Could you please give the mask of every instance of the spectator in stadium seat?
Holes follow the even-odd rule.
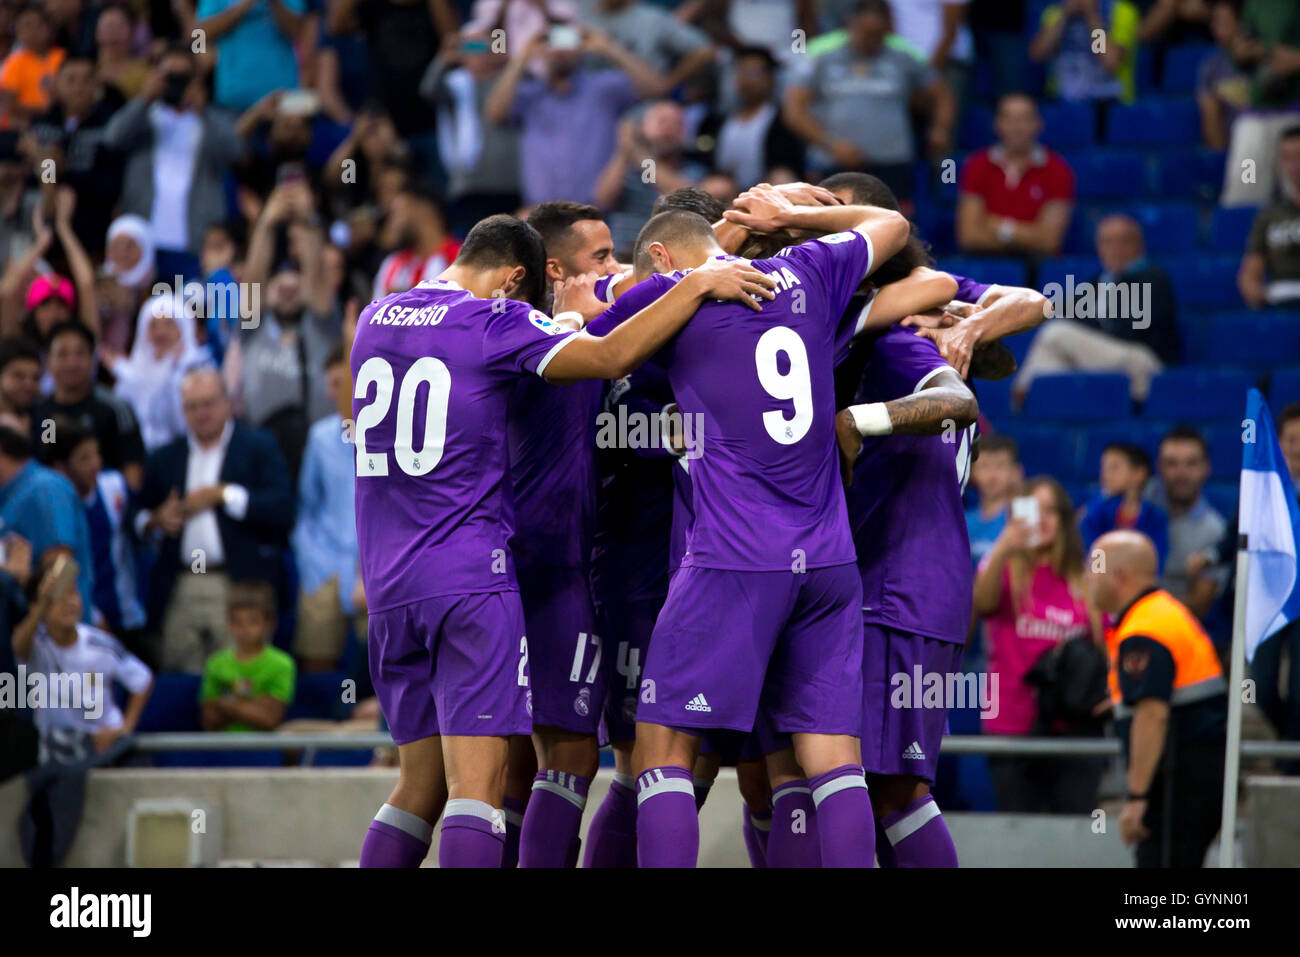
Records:
[[[72,484],[82,504],[86,520],[92,559],[93,601],[92,621],[125,640],[131,647],[138,647],[146,614],[138,596],[133,537],[130,532],[131,493],[120,471],[104,468],[97,437],[75,420],[57,419],[55,425],[55,438],[50,456],[51,466]]]
[[[973,592],[973,612],[985,621],[988,631],[988,672],[997,676],[999,710],[982,723],[985,733],[1024,736],[1041,733],[1035,689],[1024,681],[1041,657],[1070,640],[1101,642],[1100,620],[1087,606],[1084,595],[1084,550],[1069,495],[1055,479],[1042,476],[1029,479],[1022,494],[1037,500],[1038,524],[1013,516],[977,568]],[[1087,760],[992,757],[989,762],[1000,811],[1007,812],[1085,813],[1093,809],[1101,768]]]
[[[339,410],[316,421],[311,427],[299,480],[298,517],[291,538],[300,580],[295,651],[306,672],[330,671],[338,666],[350,624],[356,637],[364,642],[367,635],[366,597],[360,574],[354,502],[356,462],[354,446],[347,440],[344,422],[352,418],[350,376],[347,357],[340,344],[325,359],[327,391]]]
[[[1278,146],[1278,170],[1283,196],[1259,212],[1253,224],[1237,278],[1238,287],[1243,299],[1251,308],[1258,309],[1267,306],[1300,306],[1300,124],[1284,131]]]
[[[32,444],[28,434],[19,431],[17,422],[8,416],[0,416],[0,530],[20,536],[29,545],[36,567],[42,567],[62,552],[77,561],[79,571],[77,583],[87,621],[93,600],[92,558],[86,520],[75,490],[67,479],[32,459]]]
[[[100,10],[96,24],[94,40],[96,75],[103,84],[116,90],[124,101],[138,95],[149,73],[148,64],[144,59],[134,54],[132,47],[132,36],[135,27],[132,10],[123,6],[105,6]]]
[[[1177,44],[1203,42],[1208,39],[1209,25],[1212,18],[1212,3],[1205,0],[1148,0],[1137,5],[1141,8],[1141,18],[1139,30],[1139,43],[1157,43],[1165,47]]]
[[[1241,28],[1234,50],[1237,61],[1252,68],[1252,105],[1259,108],[1274,109],[1293,107],[1300,102],[1300,21],[1292,0],[1246,0],[1242,9]]]
[[[971,467],[970,481],[978,495],[978,504],[966,511],[966,520],[973,559],[977,564],[992,547],[1004,529],[1010,500],[1019,492],[1024,480],[1023,468],[1019,460],[1017,443],[1009,436],[996,433],[979,437],[977,447],[978,453]]]
[[[68,321],[51,329],[48,366],[54,387],[52,393],[38,401],[33,410],[32,436],[43,462],[47,460],[48,445],[52,440],[48,423],[60,415],[79,422],[99,438],[105,466],[122,472],[131,488],[138,489],[142,481],[145,452],[136,415],[128,403],[97,383],[95,377],[95,338],[80,322]]]
[[[926,63],[886,45],[892,17],[887,0],[860,0],[847,23],[848,43],[816,56],[805,57],[788,84],[783,105],[783,122],[809,145],[808,164],[820,171],[866,171],[886,182],[901,201],[912,196],[914,152],[911,113],[914,106],[928,114],[929,125],[925,141],[932,157],[942,157],[951,147],[956,104],[946,83]]]
[[[1148,259],[1140,225],[1128,215],[1116,214],[1105,217],[1097,226],[1096,247],[1103,270],[1090,283],[1075,286],[1076,302],[1056,302],[1055,317],[1044,324],[1035,337],[1013,384],[1013,402],[1022,403],[1034,378],[1040,375],[1075,370],[1091,372],[1121,372],[1129,376],[1131,397],[1138,402],[1146,400],[1152,378],[1167,365],[1177,363],[1181,349],[1176,322],[1177,309],[1173,285],[1166,271]],[[1080,315],[1085,293],[1094,293],[1091,315]]]
[[[804,164],[803,142],[787,127],[780,114],[780,107],[775,98],[777,61],[765,47],[743,47],[734,51],[732,72],[736,104],[727,114],[712,114],[704,120],[696,135],[709,137],[715,144],[711,159],[716,170],[729,172],[734,178],[736,189],[741,192],[766,179],[767,170],[778,166],[801,172]]]
[[[1218,48],[1201,62],[1198,68],[1195,92],[1201,119],[1202,141],[1211,150],[1226,150],[1230,131],[1237,117],[1249,104],[1249,79],[1232,56],[1232,49],[1240,29],[1239,6],[1231,0],[1219,0],[1212,4],[1210,28]]]
[[[666,96],[678,86],[708,66],[714,58],[714,52],[705,34],[674,16],[659,5],[639,0],[583,0],[578,22],[606,33],[612,41],[645,63],[662,78],[654,97]]]
[[[453,262],[461,244],[448,231],[445,210],[436,196],[409,184],[392,198],[379,237],[380,246],[393,250],[381,263],[374,280],[373,298],[378,299],[393,293],[406,291],[424,280],[436,277]]]
[[[150,223],[156,254],[158,275],[169,277],[178,272],[188,278],[197,274],[197,254],[206,228],[226,217],[226,197],[223,178],[243,149],[229,115],[209,104],[205,87],[187,43],[172,48],[161,56],[140,93],[113,116],[105,130],[105,145],[127,155],[120,202],[124,211],[141,216]]]
[[[966,252],[979,253],[1055,255],[1059,252],[1073,213],[1075,194],[1075,176],[1066,161],[1058,154],[1037,142],[1043,128],[1036,102],[1024,93],[1011,93],[999,99],[994,125],[999,142],[968,157],[961,172],[955,234],[959,245]]]
[[[34,3],[26,6],[17,15],[14,22],[16,45],[0,65],[0,108],[6,121],[6,128],[23,127],[29,117],[43,112],[49,105],[48,85],[65,56],[65,50],[53,44],[54,37],[48,14],[42,6]]]
[[[215,49],[214,103],[235,112],[243,112],[272,90],[298,87],[298,72],[294,48],[301,36],[305,22],[306,3],[301,0],[208,0],[197,0],[195,29],[202,31]]]
[[[971,32],[966,23],[968,0],[890,0],[896,34],[919,50],[933,69],[944,77],[958,104],[962,102],[973,60],[974,52]]]
[[[259,582],[239,582],[231,585],[228,602],[228,628],[233,644],[213,654],[205,661],[199,695],[202,727],[206,731],[273,731],[282,723],[295,692],[296,670],[292,657],[269,643],[277,622],[274,592],[268,584]]]
[[[586,30],[579,48],[552,49],[546,32],[537,33],[522,50],[517,48],[487,97],[484,113],[489,123],[514,125],[520,128],[520,178],[522,199],[527,206],[558,198],[590,204],[598,177],[617,147],[617,129],[622,113],[642,100],[660,95],[661,81],[652,68],[599,31]],[[532,61],[540,56],[545,60],[545,78],[540,80],[526,74]],[[584,52],[613,64],[613,68],[583,66]],[[574,151],[574,143],[583,143],[583,149]]]
[[[1116,529],[1134,529],[1143,533],[1153,542],[1162,569],[1169,553],[1168,517],[1163,509],[1143,496],[1153,474],[1150,458],[1144,449],[1134,444],[1118,442],[1107,445],[1101,455],[1099,480],[1100,492],[1085,508],[1080,521],[1080,530],[1084,546],[1088,548],[1106,532]]]
[[[1043,10],[1038,29],[1028,50],[1031,61],[1049,64],[1048,93],[1066,101],[1117,100],[1128,103],[1135,99],[1139,11],[1129,0],[1064,0]],[[1099,30],[1106,42],[1100,45],[1095,42]]]
[[[200,673],[208,654],[230,643],[226,625],[226,604],[230,582],[250,580],[279,583],[282,571],[282,552],[294,515],[294,494],[287,467],[272,435],[234,420],[230,401],[218,371],[204,368],[191,372],[182,383],[182,403],[188,433],[153,453],[148,461],[135,524],[137,532],[157,544],[161,553],[152,573],[149,607],[151,622],[161,621],[161,670]]]
[[[25,434],[30,434],[33,408],[40,397],[40,385],[42,374],[42,362],[39,348],[29,340],[21,337],[10,337],[0,341],[0,412],[12,417],[21,424]]]
[[[1157,457],[1157,475],[1148,486],[1146,498],[1167,513],[1168,554],[1160,584],[1203,621],[1226,583],[1227,568],[1217,563],[1218,546],[1228,527],[1225,519],[1201,494],[1211,471],[1208,445],[1203,435],[1191,427],[1179,425],[1166,434],[1160,444]]]

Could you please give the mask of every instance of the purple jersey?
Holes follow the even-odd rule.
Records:
[[[602,382],[587,381],[565,386],[552,385],[533,377],[517,381],[508,414],[508,444],[516,530],[510,544],[517,562],[584,569],[588,564],[595,509],[595,419],[601,403]]]
[[[986,294],[994,287],[990,284],[982,283],[972,279],[949,273],[949,274],[958,284],[957,294],[953,297],[955,301],[979,304]]]
[[[863,583],[864,620],[913,634],[964,643],[970,621],[973,582],[966,523],[961,499],[969,469],[974,425],[953,436],[898,435],[867,437],[855,465],[848,505]],[[933,342],[897,325],[876,338],[856,402],[884,402],[913,394],[941,370],[949,369]]]
[[[507,407],[519,376],[543,373],[551,357],[574,337],[528,304],[506,299],[479,300],[452,282],[437,280],[370,304],[360,317],[351,356],[354,390],[355,444],[357,464],[356,511],[361,567],[370,611],[380,611],[433,596],[518,589],[508,544],[514,526],[508,483]]]
[[[753,261],[753,266],[777,279],[776,298],[757,312],[733,302],[707,302],[668,347],[670,382],[682,414],[701,416],[700,455],[690,463],[694,516],[682,565],[732,570],[799,570],[852,562],[854,554],[838,471],[834,426],[833,363],[839,327],[849,301],[872,266],[871,241],[856,231],[833,234],[785,249],[777,258]]]

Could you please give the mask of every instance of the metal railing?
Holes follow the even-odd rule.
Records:
[[[211,732],[162,732],[138,734],[134,740],[136,750],[148,752],[201,751],[266,751],[367,750],[379,747],[391,747],[393,743],[389,734],[380,732],[336,734],[321,732],[309,733]],[[967,754],[1036,757],[1060,756],[1064,757],[1117,756],[1121,751],[1119,739],[1110,738],[1069,738],[968,735],[951,735],[943,738],[942,751],[946,755]],[[1300,760],[1300,741],[1247,740],[1242,742],[1241,753],[1243,757]]]

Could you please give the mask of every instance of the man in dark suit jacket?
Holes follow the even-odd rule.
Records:
[[[231,581],[260,580],[278,586],[282,573],[282,555],[294,518],[294,497],[287,466],[272,435],[233,420],[231,404],[220,375],[214,369],[199,369],[186,376],[180,389],[188,434],[156,450],[148,459],[136,523],[136,530],[159,545],[159,559],[153,573],[149,601],[151,623],[162,622],[160,670],[200,673],[209,654],[231,643],[226,626],[226,596]]]

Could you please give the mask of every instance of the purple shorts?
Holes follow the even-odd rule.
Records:
[[[606,602],[600,609],[599,618],[607,652],[603,660],[606,694],[599,740],[603,744],[634,741],[638,696],[642,670],[658,614],[663,604],[663,599],[617,600]]]
[[[581,734],[596,734],[604,697],[605,678],[601,665],[603,656],[602,640],[596,633],[596,620],[587,578],[580,569],[537,564],[516,568],[527,631],[533,727],[556,727]]]
[[[434,735],[486,736],[528,734],[531,730],[528,696],[528,656],[523,614],[518,593],[511,591],[438,596],[369,614],[369,667],[375,691],[395,742],[401,745]]]
[[[847,564],[798,572],[725,570],[690,566],[681,568],[672,577],[666,602],[655,628],[645,666],[638,706],[638,720],[667,726],[751,732],[760,713],[773,731],[857,735],[861,727],[861,581],[855,565]]]
[[[948,675],[960,676],[964,645],[901,631],[877,624],[863,624],[863,724],[861,734],[863,765],[868,773],[887,775],[913,775],[933,782],[947,719],[946,694],[952,683]]]

